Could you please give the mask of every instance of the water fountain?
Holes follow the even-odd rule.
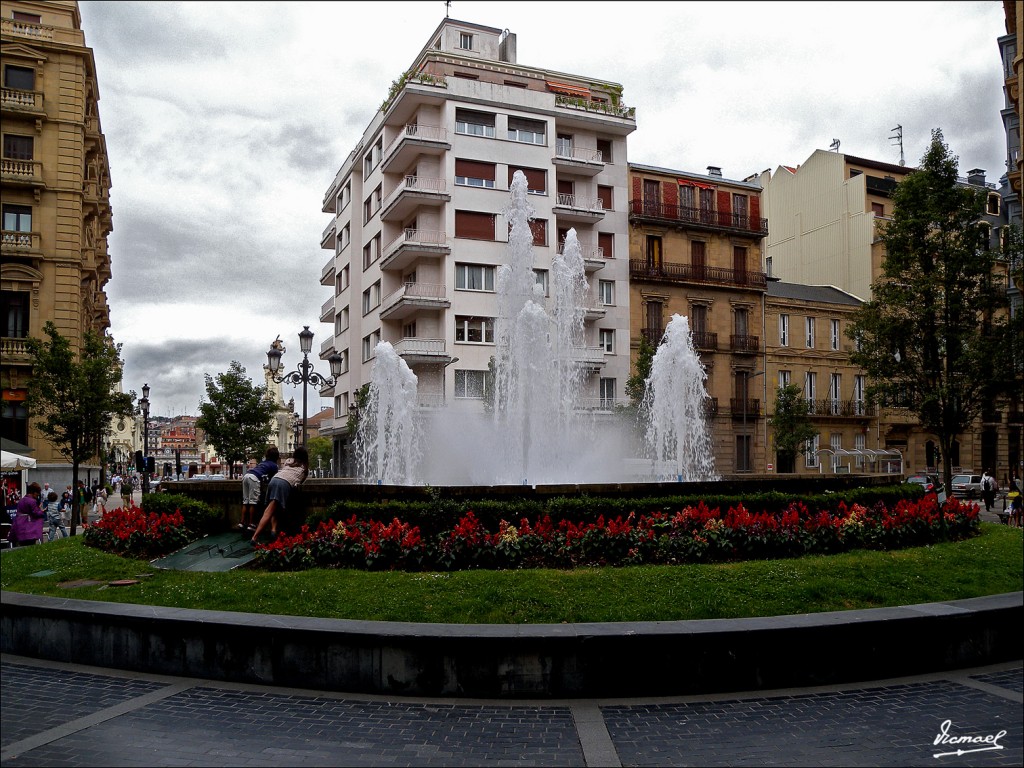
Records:
[[[638,446],[636,424],[628,416],[588,412],[580,408],[585,375],[578,353],[584,343],[584,308],[588,288],[583,256],[575,231],[570,229],[561,252],[553,259],[550,272],[551,298],[549,302],[536,279],[531,218],[534,212],[527,197],[527,179],[517,171],[510,186],[508,261],[497,273],[498,310],[491,407],[471,417],[461,413],[456,420],[444,409],[431,414],[416,412],[416,376],[386,341],[376,347],[367,405],[363,410],[356,440],[361,481],[389,484],[472,485],[599,483],[651,480],[706,480],[714,477],[710,438],[703,418],[706,374],[693,348],[685,318],[674,318],[653,362],[648,396],[639,412],[650,424],[647,440]],[[647,455],[644,461],[631,460],[639,450]]]

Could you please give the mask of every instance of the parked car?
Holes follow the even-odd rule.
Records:
[[[940,502],[945,502],[946,496],[944,485],[938,475],[923,473],[918,473],[907,478],[907,482],[923,485],[926,493],[936,493]]]
[[[951,490],[953,495],[957,497],[969,499],[979,498],[981,494],[981,474],[957,474],[952,477],[951,484]]]

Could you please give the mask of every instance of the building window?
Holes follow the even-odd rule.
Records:
[[[598,197],[605,211],[610,211],[614,209],[613,202],[613,187],[604,185],[598,185],[597,189]]]
[[[811,317],[807,317],[805,320],[805,346],[809,349],[813,349],[815,345],[815,318]]]
[[[465,50],[472,50],[472,45],[473,37],[470,33],[460,32],[459,43],[459,48]]]
[[[779,340],[780,346],[789,346],[789,314],[779,314]]]
[[[483,400],[488,394],[488,372],[480,370],[466,370],[456,369],[455,374],[455,398],[462,399],[474,399]]]
[[[492,138],[495,136],[495,115],[491,113],[479,112],[462,109],[456,109],[456,133],[460,134]]]
[[[549,294],[549,273],[547,270],[539,269],[534,269],[536,286],[539,286],[543,296],[548,298]]]
[[[417,338],[416,327],[416,321],[402,325],[402,338]]]
[[[533,235],[533,246],[543,247],[547,245],[547,221],[542,219],[530,219],[529,225]]]
[[[831,463],[832,463],[833,472],[836,472],[840,464],[841,458],[837,453],[842,450],[842,437],[841,433],[834,432],[830,434],[830,448],[832,451]]]
[[[14,205],[8,205],[4,204],[2,208],[3,218],[3,231],[6,233],[32,233],[32,209],[30,206]],[[8,238],[4,237],[4,244],[7,244]],[[15,238],[16,242],[20,243],[19,239]]]
[[[712,215],[715,209],[715,189],[710,189],[700,188],[699,201],[701,216],[701,220],[706,223],[713,223]]]
[[[613,163],[612,146],[612,140],[597,139],[597,149],[600,154],[601,161],[605,163]]]
[[[743,337],[747,337],[749,333],[749,314],[747,308],[736,308],[734,311],[734,331],[737,336]]]
[[[41,24],[41,16],[37,14],[28,13],[16,10],[13,9],[11,18],[14,20],[26,22],[34,24]]]
[[[3,157],[15,160],[32,160],[34,156],[34,142],[33,137],[8,134],[3,135]]]
[[[660,270],[662,263],[662,237],[651,235],[646,235],[646,265],[649,270]]]
[[[600,280],[598,286],[599,300],[602,305],[609,306],[614,305],[614,281],[604,280]]]
[[[460,159],[456,158],[455,163],[455,181],[456,185],[477,187],[491,189],[495,188],[495,164],[477,161]]]
[[[0,296],[0,312],[2,316],[3,327],[0,331],[0,337],[7,338],[27,338],[29,327],[29,293],[20,291],[1,291]]]
[[[703,334],[707,332],[708,328],[708,306],[701,304],[691,305],[690,314],[692,325],[692,331],[696,334]]]
[[[773,277],[773,270],[772,266],[773,262],[773,257],[769,256],[765,258],[766,277]]]
[[[573,157],[573,136],[569,134],[560,133],[556,135],[555,154],[559,157]]]
[[[335,321],[335,335],[339,335],[348,330],[350,320],[349,309],[346,305],[336,316]]]
[[[990,215],[999,215],[1001,199],[998,193],[990,193],[987,198],[987,213]]]
[[[379,280],[362,292],[362,299],[363,315],[365,315],[380,305],[381,301],[381,283]]]
[[[351,182],[348,182],[342,189],[338,196],[338,212],[340,213],[344,211],[351,201]]]
[[[495,266],[464,264],[457,263],[455,267],[456,275],[456,288],[460,290],[490,292],[494,291]]]
[[[865,375],[855,375],[854,380],[854,390],[853,394],[854,406],[854,411],[857,416],[862,416],[866,414],[864,401],[865,395]]]
[[[495,214],[456,210],[455,215],[455,238],[461,238],[495,241]]]
[[[788,370],[780,370],[779,373],[778,385],[780,389],[789,386],[791,381],[791,372]]]
[[[546,140],[546,126],[545,122],[515,117],[509,117],[507,137],[509,140],[526,143],[544,145]]]
[[[599,381],[599,390],[600,404],[603,409],[609,409],[615,406],[616,398],[616,379],[612,378],[601,378]]]
[[[380,343],[381,338],[381,334],[379,330],[377,330],[362,339],[363,362],[366,362],[372,359],[375,353],[376,346]]]
[[[602,233],[598,232],[598,244],[600,251],[600,255],[605,259],[610,259],[614,258],[614,235],[611,233]]]
[[[884,216],[884,204],[879,202],[872,202],[871,205],[872,213],[876,216]]]
[[[546,171],[542,169],[527,168],[523,167],[510,165],[508,168],[508,184],[510,189],[515,171],[522,171],[526,177],[527,181],[527,192],[530,194],[546,195]]]
[[[377,261],[381,254],[381,234],[377,233],[363,248],[363,268],[364,270]]]
[[[614,354],[614,339],[615,333],[614,329],[599,329],[599,345],[606,354]]]
[[[841,374],[837,373],[830,373],[829,396],[832,415],[838,415],[841,411]]]
[[[818,468],[818,451],[820,444],[820,435],[815,435],[812,439],[807,442],[805,453],[805,468]]]
[[[493,318],[468,316],[457,316],[455,320],[455,341],[461,343],[494,344]]]
[[[815,408],[816,392],[816,373],[812,372],[805,373],[804,392],[804,397],[808,404],[808,412],[812,414],[816,412]]]
[[[866,436],[862,433],[857,433],[854,437],[854,448],[858,451],[863,451],[866,447]],[[864,464],[864,459],[863,455],[856,455],[854,460],[855,466],[859,469],[863,468]]]
[[[35,86],[34,70],[30,68],[22,67],[11,65],[4,65],[4,86],[8,88],[22,90],[30,91],[34,90]]]
[[[734,217],[734,221],[737,226],[743,226],[748,216],[748,196],[734,193],[732,196],[732,212]]]

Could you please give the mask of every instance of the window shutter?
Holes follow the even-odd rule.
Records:
[[[536,169],[513,166],[510,165],[508,169],[508,182],[510,187],[514,174],[517,170],[523,172],[527,179],[529,191],[546,194],[546,171],[542,169]]]
[[[461,238],[488,240],[495,240],[495,214],[466,211],[455,211],[455,236]]]
[[[495,181],[495,164],[491,163],[462,159],[457,158],[455,162],[455,176]]]

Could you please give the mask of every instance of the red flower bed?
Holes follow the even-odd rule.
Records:
[[[184,525],[184,519],[180,511],[169,513],[146,513],[132,503],[125,507],[109,510],[95,523],[84,526],[84,541],[86,545],[122,555],[147,559],[172,552],[184,546],[195,537]]]
[[[978,533],[978,505],[950,499],[941,508],[933,494],[917,500],[901,500],[890,509],[880,502],[871,508],[839,502],[834,510],[811,513],[798,501],[780,512],[753,512],[740,505],[722,511],[702,503],[673,512],[660,512],[607,519],[602,516],[591,522],[553,521],[548,515],[536,520],[521,519],[518,524],[502,520],[497,531],[488,531],[470,511],[451,528],[426,541],[418,528],[394,518],[390,523],[352,518],[343,522],[329,521],[258,547],[257,563],[271,569],[322,567],[416,570],[454,570],[472,568],[574,567],[595,565],[668,564],[790,557],[816,553],[834,553],[859,548],[892,549],[965,538]]]

